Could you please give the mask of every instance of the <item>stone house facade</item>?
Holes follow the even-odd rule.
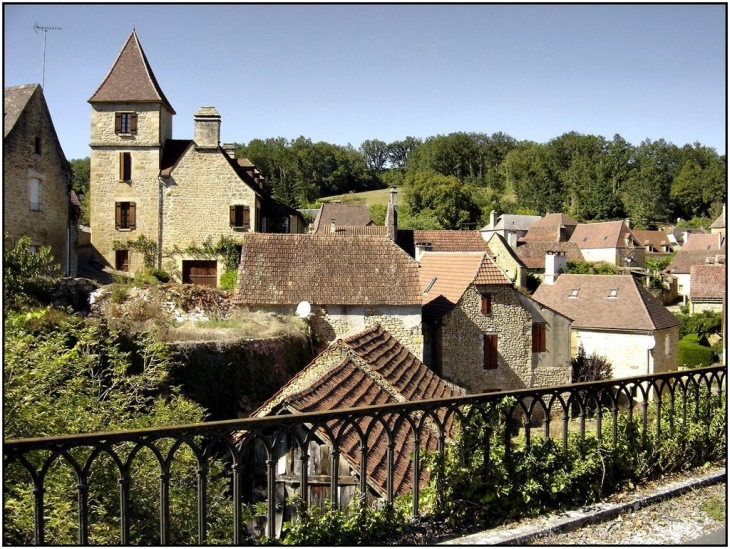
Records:
[[[645,249],[643,244],[636,238],[626,222],[620,220],[606,222],[577,224],[569,241],[578,245],[586,261],[591,263],[606,262],[620,267],[637,268],[645,268]]]
[[[581,344],[587,355],[594,354],[605,357],[612,365],[614,378],[629,377],[678,370],[679,321],[632,275],[582,275],[564,274],[557,277],[552,284],[545,282],[539,286],[533,296],[535,300],[573,319],[571,338],[571,354],[575,357]]]
[[[33,247],[49,246],[54,259],[66,276],[76,276],[76,228],[80,214],[80,206],[71,188],[72,172],[57,136],[49,110],[40,84],[27,85],[5,88],[4,93],[3,188],[3,228],[8,237],[4,242],[4,249],[12,248],[21,236],[26,235],[31,239]]]
[[[306,228],[303,216],[297,211],[271,199],[264,190],[262,179],[248,161],[236,158],[219,143],[221,118],[214,107],[203,107],[194,114],[194,140],[173,140],[173,117],[176,113],[158,84],[134,30],[125,43],[107,75],[89,100],[91,107],[90,204],[91,242],[97,257],[103,264],[115,270],[133,272],[144,266],[144,258],[130,245],[144,237],[156,247],[155,267],[167,269],[178,281],[217,285],[224,265],[215,255],[200,253],[206,243],[215,244],[222,236],[241,242],[244,233],[260,231],[303,232]]]
[[[665,272],[677,279],[677,291],[685,303],[690,299],[692,282],[691,277],[691,267],[697,265],[725,265],[726,253],[726,243],[723,234],[704,234],[690,233],[681,248],[674,257]]]
[[[421,332],[421,302],[417,263],[387,236],[309,235],[289,235],[250,233],[244,241],[234,298],[235,303],[242,306],[285,314],[294,314],[300,303],[306,301],[309,308],[308,320],[319,343],[325,344],[378,323],[419,359],[423,356],[423,338]]]
[[[570,383],[569,335],[570,331],[570,319],[554,311],[547,311],[542,315],[537,312],[545,308],[517,291],[508,278],[494,262],[488,253],[456,254],[431,252],[423,255],[420,273],[423,298],[424,335],[425,341],[424,360],[438,375],[475,393]]]

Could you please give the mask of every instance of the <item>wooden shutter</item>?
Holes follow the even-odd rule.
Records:
[[[137,113],[131,113],[130,118],[130,131],[133,135],[137,133]]]
[[[483,351],[484,349],[483,358],[484,362],[483,365],[484,369],[496,369],[498,366],[498,336],[495,334],[484,334],[484,338]]]
[[[249,228],[250,226],[250,207],[248,206],[244,206],[243,209],[243,226]]]
[[[122,113],[116,111],[115,116],[115,130],[116,134],[121,132],[121,127]]]
[[[120,152],[119,155],[119,180],[122,181],[124,180],[124,166],[125,162],[124,159],[124,155],[125,153]]]
[[[121,228],[121,203],[116,201],[115,206],[115,226],[116,230]]]
[[[236,217],[236,208],[235,204],[230,206],[229,215],[230,227],[235,227]]]
[[[491,314],[491,294],[482,294],[481,299],[481,314],[485,315],[487,314]]]
[[[134,202],[130,202],[129,205],[129,229],[136,229],[136,203]]]
[[[532,324],[532,352],[544,352],[546,349],[546,325],[541,323],[542,324]]]

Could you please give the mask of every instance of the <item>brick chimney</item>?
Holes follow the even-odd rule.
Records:
[[[397,242],[397,211],[396,207],[397,197],[397,190],[395,187],[391,187],[390,192],[390,198],[387,206],[385,223],[387,235],[393,242]]]
[[[194,114],[194,141],[198,149],[217,149],[220,142],[220,135],[221,117],[214,107],[209,106],[207,107],[202,107]]]

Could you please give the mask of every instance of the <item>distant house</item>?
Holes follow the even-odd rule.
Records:
[[[285,235],[250,233],[246,237],[243,245],[234,302],[242,306],[288,314],[293,313],[300,302],[307,301],[311,309],[310,323],[323,341],[330,342],[378,322],[416,356],[422,358],[421,303],[418,264],[391,240],[381,236],[347,236]]]
[[[145,257],[133,244],[144,238],[154,246],[153,266],[169,271],[179,281],[216,286],[224,267],[223,261],[214,253],[206,253],[203,248],[206,242],[216,243],[223,237],[240,242],[244,234],[256,232],[277,233],[303,233],[307,228],[301,212],[275,200],[265,191],[261,175],[248,160],[234,158],[234,150],[220,145],[221,117],[213,106],[202,107],[193,115],[194,139],[173,139],[173,118],[176,113],[157,80],[134,30],[127,39],[109,71],[88,101],[91,106],[90,170],[91,242],[96,259],[108,268],[132,273],[145,266]]]
[[[520,258],[515,249],[509,245],[505,239],[499,234],[493,234],[487,243],[488,251],[498,267],[505,273],[513,284],[517,287],[526,287],[528,268]]]
[[[668,234],[664,231],[640,230],[633,229],[632,231],[637,240],[645,247],[645,259],[659,260],[669,256],[674,252],[671,241]]]
[[[508,277],[485,252],[469,253],[426,252],[420,260],[420,275],[423,300],[424,362],[445,378],[468,389],[472,393],[561,384],[570,382],[570,319],[535,302],[514,289]]]
[[[335,341],[257,410],[251,417],[323,411],[466,395],[464,390],[443,380],[432,372],[412,353],[377,323],[359,332]],[[330,478],[334,468],[339,473],[337,501],[346,507],[360,486],[361,449],[357,428],[366,433],[370,420],[359,419],[344,428],[337,440],[333,440],[325,429],[319,429],[307,447],[308,498],[310,502],[323,506],[325,499],[332,499]],[[277,533],[283,521],[291,520],[291,510],[286,499],[300,493],[302,450],[291,437],[286,437],[275,449],[272,457],[276,462],[276,494],[281,506],[277,518]],[[381,423],[377,423],[369,437],[370,446],[366,462],[367,471],[368,501],[384,498],[388,492],[387,458],[388,434]],[[393,420],[388,427],[392,429],[393,459],[392,494],[405,495],[411,493],[413,488],[412,460],[414,448],[412,433],[406,424],[395,430]],[[437,451],[440,432],[434,423],[426,422],[426,428],[420,432],[420,452]],[[267,457],[262,454],[254,457],[253,474],[265,485]],[[445,421],[444,433],[448,442],[452,436],[452,419]],[[423,488],[428,481],[430,471],[423,469],[418,485]],[[443,422],[446,418],[439,412],[438,419]],[[334,450],[339,451],[339,458],[335,458]],[[247,496],[254,499],[255,492]]]
[[[551,213],[540,219],[531,225],[526,234],[519,239],[519,243],[526,242],[568,242],[579,223],[563,213]]]
[[[3,192],[3,229],[9,238],[4,238],[4,249],[12,248],[21,236],[29,236],[33,248],[48,246],[55,261],[67,276],[76,276],[77,267],[76,254],[77,227],[80,216],[80,203],[71,189],[72,171],[60,144],[41,86],[36,84],[4,88]]]
[[[707,234],[693,233],[688,236],[687,240],[668,266],[666,272],[677,279],[677,293],[682,296],[685,302],[690,298],[691,286],[691,269],[692,265],[719,264],[724,265],[726,257],[726,243],[722,234]]]
[[[577,244],[587,262],[595,263],[603,261],[621,267],[638,268],[645,268],[645,250],[643,244],[636,238],[631,230],[623,220],[616,221],[582,224],[577,225],[569,241]]]
[[[726,211],[724,203],[723,205],[723,211],[721,215],[711,224],[710,229],[711,234],[720,234],[724,237],[726,233]]]
[[[486,242],[491,238],[493,234],[498,234],[504,238],[511,247],[516,247],[518,240],[525,235],[533,224],[541,219],[541,216],[506,214],[503,214],[498,217],[493,209],[490,214],[490,222],[479,231]]]
[[[699,313],[706,310],[722,313],[726,294],[726,267],[722,264],[707,264],[703,265],[692,265],[690,268],[690,291],[689,300],[690,314]]]
[[[578,245],[574,242],[529,241],[520,243],[516,251],[517,255],[527,268],[528,272],[541,276],[545,273],[545,258],[548,253],[559,253],[564,255],[567,261],[583,262],[586,261]]]
[[[368,206],[363,204],[344,204],[336,202],[323,203],[312,225],[310,232],[317,235],[330,234],[338,228],[343,227],[349,228],[375,226],[370,216]]]
[[[678,358],[679,321],[632,275],[584,275],[562,274],[552,284],[542,283],[533,295],[535,300],[573,319],[571,342],[571,353],[575,356],[581,344],[587,353],[605,356],[612,365],[614,377],[627,377],[678,370]]]

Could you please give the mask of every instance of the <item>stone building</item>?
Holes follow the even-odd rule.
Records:
[[[629,377],[678,370],[679,321],[632,275],[584,275],[562,274],[551,283],[545,280],[533,295],[535,300],[573,319],[571,338],[571,354],[576,357],[580,344],[584,347],[585,353],[603,356],[612,364],[614,378]]]
[[[570,382],[570,319],[518,292],[504,272],[498,267],[488,253],[448,253],[426,252],[421,259],[419,272],[423,299],[424,346],[424,362],[443,378],[466,388],[473,393],[565,384]]]
[[[136,34],[133,30],[105,78],[89,100],[91,107],[91,157],[90,170],[91,242],[98,259],[112,269],[133,272],[145,265],[141,254],[130,243],[138,243],[142,237],[152,245],[155,266],[170,271],[175,278],[184,281],[215,285],[219,279],[223,265],[218,257],[200,252],[206,242],[215,244],[223,236],[242,242],[242,235],[249,232],[304,232],[306,225],[301,213],[270,198],[264,190],[260,175],[246,159],[234,159],[233,152],[220,146],[221,117],[214,107],[203,107],[194,114],[194,139],[173,139],[173,117],[176,113],[158,83]]]
[[[301,302],[306,301],[310,308],[309,322],[320,341],[328,343],[378,323],[419,359],[422,357],[421,302],[417,263],[389,238],[384,236],[250,234],[246,238],[242,250],[234,301],[238,305],[285,314],[293,314]]]
[[[8,236],[4,241],[4,249],[12,248],[21,236],[28,235],[34,247],[49,246],[53,257],[66,276],[76,276],[76,227],[80,213],[80,206],[71,188],[72,172],[57,136],[41,85],[31,84],[5,88],[4,95],[3,188],[3,230]]]
[[[596,263],[603,261],[619,267],[636,268],[645,268],[645,249],[643,245],[634,235],[628,224],[623,220],[614,221],[578,224],[575,228],[569,242],[577,244],[586,262]]]

